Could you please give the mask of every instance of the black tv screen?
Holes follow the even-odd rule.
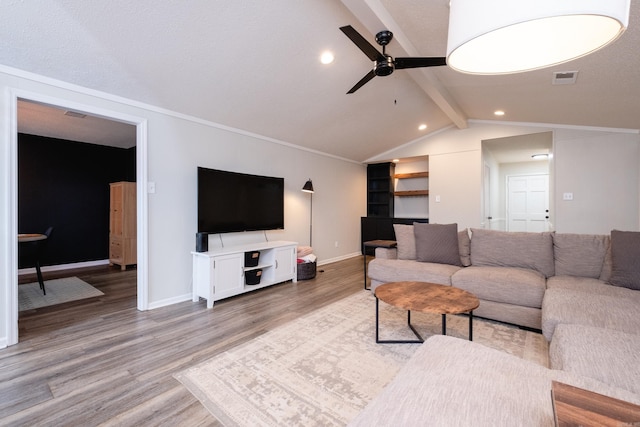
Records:
[[[284,229],[284,178],[253,175],[198,167],[198,232],[211,233],[221,233],[280,229]]]

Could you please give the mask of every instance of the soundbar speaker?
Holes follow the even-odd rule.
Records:
[[[208,233],[197,233],[196,236],[196,252],[207,252],[208,250]]]

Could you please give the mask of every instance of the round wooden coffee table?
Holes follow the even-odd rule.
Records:
[[[375,288],[376,306],[376,343],[421,343],[425,341],[411,324],[411,310],[415,311],[442,314],[442,334],[446,336],[446,314],[454,314],[469,313],[469,341],[473,336],[473,310],[479,306],[479,301],[477,297],[469,292],[450,286],[425,282],[406,281],[386,283]],[[379,300],[399,308],[408,310],[407,321],[408,325],[418,339],[414,340],[379,340]]]

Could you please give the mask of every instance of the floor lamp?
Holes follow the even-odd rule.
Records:
[[[310,240],[309,238],[310,245],[308,246],[312,247],[312,199],[314,191],[313,186],[311,179],[309,179],[304,185],[302,189],[303,193],[304,192],[310,193]]]

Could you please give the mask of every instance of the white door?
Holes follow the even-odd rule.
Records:
[[[508,176],[507,205],[507,217],[508,231],[540,232],[548,230],[549,183],[549,178],[547,174],[542,175]]]

